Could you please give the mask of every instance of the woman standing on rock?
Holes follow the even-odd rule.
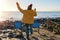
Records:
[[[23,14],[22,23],[24,23],[26,26],[26,35],[28,36],[26,36],[28,40],[29,40],[29,28],[32,35],[33,32],[32,27],[31,25],[34,23],[34,16],[37,16],[36,11],[36,7],[33,11],[32,8],[32,4],[28,5],[28,8],[25,10],[24,10],[20,7],[18,2],[16,2],[17,7],[19,11]]]

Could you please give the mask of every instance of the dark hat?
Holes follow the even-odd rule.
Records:
[[[32,4],[31,4],[27,7],[32,7]]]
[[[28,9],[31,9],[32,8],[32,4],[30,4],[29,6],[28,4]]]

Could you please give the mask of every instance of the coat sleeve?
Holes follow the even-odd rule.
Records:
[[[34,10],[34,16],[37,16],[36,7]]]
[[[16,3],[18,10],[23,13],[24,10],[20,7],[19,3]]]

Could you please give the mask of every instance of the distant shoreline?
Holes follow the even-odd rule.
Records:
[[[39,12],[60,12],[60,11],[36,11]],[[4,12],[20,12],[18,11],[1,11]]]

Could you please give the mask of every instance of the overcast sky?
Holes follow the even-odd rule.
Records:
[[[16,6],[16,1],[17,3],[18,1],[21,6],[21,8],[26,9],[28,5],[32,3],[33,5],[33,9],[36,8],[38,12],[39,11],[60,11],[60,0],[0,0],[0,11],[18,11],[17,7]]]

